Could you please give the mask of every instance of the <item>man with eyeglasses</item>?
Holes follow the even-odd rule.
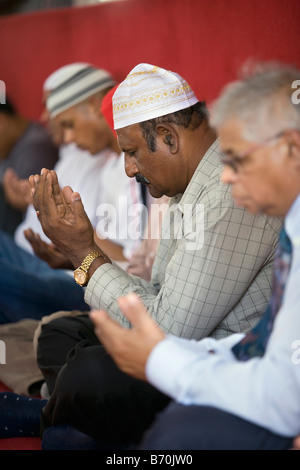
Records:
[[[235,173],[241,173],[249,161],[249,157],[255,152],[275,140],[276,140],[284,134],[284,130],[275,135],[265,139],[260,143],[254,145],[247,149],[246,151],[236,155],[231,150],[227,150],[226,154],[221,158],[221,162],[222,162],[224,166],[230,167]]]
[[[137,295],[130,295],[119,300],[120,307],[133,326],[131,330],[122,329],[103,311],[91,312],[98,337],[122,371],[142,380],[146,380],[174,400],[158,417],[144,437],[141,449],[190,449],[287,449],[292,448],[294,437],[300,434],[300,135],[300,106],[292,102],[292,83],[300,77],[300,70],[280,64],[265,64],[257,68],[253,74],[228,86],[213,106],[211,121],[218,133],[221,148],[225,155],[222,181],[230,186],[236,204],[246,208],[250,212],[284,217],[284,226],[281,232],[274,264],[272,292],[268,307],[261,321],[245,335],[232,335],[220,341],[210,338],[195,342],[164,334],[149,316]],[[293,443],[296,449],[298,440]]]

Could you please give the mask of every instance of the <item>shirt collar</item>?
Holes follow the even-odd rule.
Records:
[[[295,200],[288,213],[285,219],[284,225],[287,233],[291,240],[294,247],[296,247],[300,246],[300,193]]]
[[[171,204],[178,203],[178,209],[184,214],[184,206],[186,205],[195,203],[195,197],[201,189],[206,185],[209,178],[211,178],[212,173],[217,167],[221,167],[221,157],[222,153],[219,148],[219,143],[216,139],[213,144],[209,148],[204,155],[198,165],[186,189],[183,194],[179,194],[173,197]],[[220,158],[215,158],[217,153],[220,157]]]

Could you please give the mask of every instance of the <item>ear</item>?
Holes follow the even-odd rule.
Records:
[[[287,132],[286,137],[288,145],[289,152],[289,156],[292,157],[297,167],[300,168],[300,131],[296,130],[292,130]]]
[[[99,94],[95,94],[95,95],[89,97],[86,101],[87,106],[88,106],[93,113],[94,114],[98,116],[100,115],[101,116],[100,108],[101,106],[102,98],[100,98]]]
[[[168,146],[170,153],[174,154],[178,152],[179,148],[179,137],[175,129],[172,125],[166,124],[158,124],[156,128],[158,138],[162,139],[163,143]]]

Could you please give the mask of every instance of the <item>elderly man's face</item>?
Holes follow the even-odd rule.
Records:
[[[65,144],[73,142],[81,149],[89,151],[92,154],[96,154],[109,146],[111,137],[107,122],[102,114],[89,103],[83,103],[72,107],[60,113],[54,120],[59,125],[63,132],[63,140]]]
[[[168,145],[164,141],[162,136],[157,136],[157,151],[151,152],[143,135],[139,124],[135,124],[124,128],[116,130],[118,138],[119,145],[125,156],[125,168],[126,174],[130,177],[134,177],[138,173],[149,182],[147,186],[150,193],[153,197],[158,198],[164,195],[171,197],[179,193],[184,191],[184,176],[185,172],[183,160],[179,154],[171,155]]]
[[[299,170],[295,153],[289,142],[289,131],[278,136],[272,136],[264,141],[256,142],[250,142],[243,137],[244,125],[236,119],[230,119],[219,130],[220,146],[225,155],[225,164],[221,181],[232,186],[232,194],[236,204],[245,208],[252,213],[263,213],[273,216],[285,216],[300,190]]]

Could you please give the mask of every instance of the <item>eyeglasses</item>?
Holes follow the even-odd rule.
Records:
[[[221,157],[221,163],[225,166],[230,167],[234,172],[235,173],[239,173],[242,169],[245,164],[247,157],[256,151],[263,147],[267,145],[274,140],[276,140],[282,136],[286,131],[281,131],[275,135],[270,137],[266,139],[262,142],[251,147],[243,153],[239,154],[234,157],[229,157],[227,156]]]

